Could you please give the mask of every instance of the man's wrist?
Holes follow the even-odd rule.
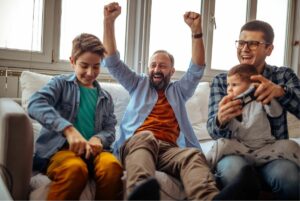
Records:
[[[201,38],[202,38],[203,34],[202,32],[200,33],[192,33],[192,38],[196,39]]]
[[[217,116],[216,119],[216,124],[219,129],[222,129],[226,126],[222,125],[222,124],[219,120]]]
[[[288,90],[286,85],[278,85],[280,86],[282,91],[282,95],[280,97],[285,95],[287,93],[287,89]]]
[[[68,137],[68,135],[73,133],[74,127],[73,125],[68,125],[70,126],[65,127],[63,131],[63,135],[66,137]]]

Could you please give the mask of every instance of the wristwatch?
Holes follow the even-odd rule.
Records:
[[[282,84],[280,84],[280,85],[286,94],[288,91],[288,89],[286,85]]]
[[[198,38],[202,38],[203,34],[204,33],[193,33],[192,36],[192,38],[196,38],[194,39]]]

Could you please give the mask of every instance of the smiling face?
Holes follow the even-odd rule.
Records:
[[[172,62],[168,54],[163,52],[158,52],[153,55],[150,59],[150,63],[148,68],[148,72],[150,80],[151,85],[156,89],[158,90],[165,89],[169,83],[171,79],[171,76],[174,74],[175,70],[173,66]]]
[[[227,77],[227,94],[232,95],[235,97],[247,90],[250,87],[251,83],[249,80],[243,80],[239,74],[234,74],[232,75]]]
[[[70,59],[71,64],[75,72],[77,79],[80,84],[81,85],[90,88],[94,88],[93,83],[96,79],[100,72],[100,66],[101,58],[98,54],[89,52],[86,52],[82,54],[75,60],[73,56]]]
[[[265,64],[265,60],[267,56],[271,55],[273,49],[273,45],[272,44],[268,45],[262,43],[258,45],[256,49],[252,49],[251,51],[247,45],[245,45],[241,48],[237,48],[237,55],[238,59],[241,64],[247,64],[254,65],[258,72],[262,73]],[[260,31],[253,31],[243,30],[240,34],[239,40],[248,41],[253,41],[266,42],[264,39],[264,33]]]

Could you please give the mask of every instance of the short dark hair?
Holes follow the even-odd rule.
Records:
[[[163,50],[159,50],[155,51],[152,55],[152,56],[158,53],[162,53],[167,54],[171,62],[171,67],[174,67],[174,59],[173,55],[168,52],[169,51]]]
[[[94,53],[100,56],[101,60],[104,58],[106,51],[102,43],[98,37],[94,35],[86,33],[82,33],[74,38],[72,44],[72,51],[71,55],[74,59],[75,62],[81,54],[88,52]]]
[[[228,72],[227,76],[229,76],[236,75],[236,74],[240,76],[242,80],[251,82],[250,77],[253,75],[258,75],[258,73],[255,67],[255,66],[247,64],[240,64],[231,68]]]
[[[268,23],[263,21],[257,20],[253,20],[248,22],[242,26],[240,32],[245,31],[243,30],[252,31],[261,31],[264,35],[264,39],[266,43],[268,43],[272,44],[274,39],[274,32],[272,26]]]

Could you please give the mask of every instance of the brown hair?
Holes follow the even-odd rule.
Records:
[[[248,21],[245,25],[244,24],[241,28],[240,32],[245,31],[243,30],[250,31],[259,31],[263,33],[265,35],[263,36],[266,43],[272,44],[274,39],[274,32],[272,27],[269,23],[262,21],[258,20]]]
[[[246,81],[251,82],[250,77],[253,75],[258,75],[258,73],[256,69],[253,65],[245,64],[240,64],[231,68],[228,72],[227,76],[238,75],[239,75],[242,80]]]
[[[104,53],[105,55],[106,51],[102,43],[99,39],[99,38],[94,35],[86,33],[82,33],[73,39],[72,46],[72,52],[71,56],[73,57],[75,62],[78,58],[81,55],[86,52],[89,52],[94,53],[100,56],[101,60],[104,58]]]

